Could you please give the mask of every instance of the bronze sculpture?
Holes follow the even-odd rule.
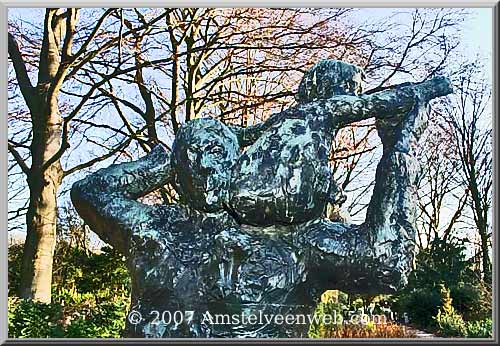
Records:
[[[184,125],[177,133],[171,155],[160,145],[144,158],[102,169],[74,184],[71,196],[77,211],[96,233],[126,256],[132,279],[132,310],[141,316],[137,321],[128,320],[128,335],[138,337],[306,337],[307,326],[270,323],[250,324],[207,324],[206,314],[310,314],[324,289],[334,288],[352,292],[391,292],[404,285],[414,256],[413,243],[415,235],[414,197],[413,185],[418,165],[413,156],[413,149],[427,123],[425,107],[430,100],[451,93],[450,82],[442,76],[420,84],[407,84],[369,95],[361,95],[362,70],[340,61],[322,61],[307,72],[299,88],[297,105],[271,117],[264,123],[244,129],[225,125],[211,118],[196,119]],[[377,129],[384,145],[383,156],[377,168],[375,188],[363,225],[336,223],[321,218],[326,203],[339,201],[339,192],[328,170],[328,154],[336,129],[369,117],[378,118]],[[186,201],[186,205],[144,205],[136,199],[172,181]],[[164,312],[190,312],[189,320],[174,325],[156,317]]]

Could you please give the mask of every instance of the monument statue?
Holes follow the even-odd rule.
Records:
[[[73,185],[71,195],[75,208],[88,225],[104,240],[125,254],[132,279],[132,304],[127,326],[127,336],[135,337],[306,337],[308,325],[299,323],[276,323],[272,316],[311,315],[322,292],[328,289],[338,289],[352,293],[389,293],[405,285],[414,255],[415,225],[415,178],[418,168],[414,155],[415,147],[428,122],[426,107],[430,100],[452,92],[449,80],[441,76],[418,84],[408,83],[368,95],[362,93],[363,70],[341,61],[327,60],[318,63],[305,73],[299,87],[295,105],[257,125],[244,128],[226,125],[212,118],[195,119],[183,125],[176,134],[171,153],[160,145],[138,161],[118,164],[99,170]],[[352,123],[369,118],[376,118],[378,132],[383,144],[383,155],[377,167],[375,186],[364,223],[360,225],[332,222],[322,217],[327,203],[342,203],[344,196],[332,177],[328,164],[329,151],[337,130]],[[173,184],[186,203],[167,205],[146,205],[136,200],[167,183]],[[210,317],[217,316],[260,316],[258,323],[245,323],[241,320],[216,323]],[[170,318],[175,314],[183,314],[174,324]]]

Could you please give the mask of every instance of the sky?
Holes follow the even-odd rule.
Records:
[[[492,45],[493,41],[492,32],[492,9],[483,8],[469,9],[472,14],[465,24],[464,22],[462,31],[463,39],[462,41],[463,47],[460,52],[472,59],[479,55],[489,60],[486,64],[487,68],[486,72],[492,80]],[[20,9],[9,9],[9,20],[16,21],[22,20],[27,22],[31,21],[35,21],[40,23],[43,18],[43,9],[35,9],[24,8]],[[375,20],[379,17],[384,17],[390,14],[395,9],[391,8],[368,8],[360,10],[362,15],[357,14],[353,19],[362,21],[367,20]],[[404,16],[400,20],[405,21]]]
[[[478,8],[474,10],[473,19],[466,23],[463,33],[463,41],[467,47],[463,51],[470,54],[471,58],[476,54],[479,53],[489,58],[489,62],[485,65],[489,67],[486,71],[491,81],[493,76],[493,13],[491,9],[483,8]]]
[[[460,53],[467,55],[471,58],[474,58],[478,54],[485,57],[489,57],[488,69],[487,73],[492,80],[492,71],[493,63],[492,59],[493,47],[493,13],[492,9],[486,8],[469,8],[471,15],[463,24],[461,33],[463,38],[462,41],[463,47],[460,51]],[[360,20],[374,20],[378,17],[382,18],[391,14],[394,10],[394,8],[368,8],[360,10],[364,13],[366,13],[366,17],[356,16],[356,18],[360,18]],[[407,11],[412,9],[401,9]]]

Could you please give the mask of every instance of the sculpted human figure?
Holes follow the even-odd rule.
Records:
[[[402,86],[369,95],[360,94],[362,71],[355,66],[336,61],[322,61],[306,73],[299,88],[297,105],[271,117],[264,123],[248,128],[229,127],[211,118],[196,119],[184,125],[177,133],[171,153],[159,146],[139,160],[102,169],[74,184],[71,194],[76,209],[89,226],[104,240],[121,251],[127,258],[132,280],[132,310],[142,317],[127,322],[127,335],[138,337],[306,337],[307,325],[291,325],[271,322],[252,324],[212,324],[206,314],[282,315],[311,314],[322,291],[331,288],[360,293],[392,292],[404,284],[413,259],[413,244],[415,235],[414,182],[418,166],[412,152],[427,122],[425,107],[430,99],[451,93],[449,81],[441,77],[419,84]],[[328,170],[328,154],[336,130],[351,123],[375,116],[384,148],[382,158],[377,167],[375,187],[364,224],[358,225],[331,222],[321,217],[326,202],[338,200],[338,191]],[[145,205],[136,200],[169,182],[173,182],[187,204],[163,205]],[[190,312],[181,325],[168,324],[157,317],[164,312]]]

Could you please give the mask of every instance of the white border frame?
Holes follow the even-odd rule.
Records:
[[[496,227],[498,220],[498,160],[499,153],[498,142],[498,70],[499,8],[499,0],[479,0],[475,1],[457,0],[423,0],[416,2],[409,0],[359,1],[331,1],[325,0],[308,2],[293,0],[264,0],[242,1],[237,3],[220,0],[207,1],[197,0],[144,1],[112,0],[63,1],[59,0],[0,0],[0,27],[7,28],[7,8],[26,7],[41,8],[62,6],[83,7],[242,7],[346,7],[360,8],[364,7],[391,8],[491,8],[493,17],[493,60],[493,106],[494,150],[493,161],[494,175],[493,206],[494,210],[492,243],[494,247],[493,256],[493,287],[497,288],[498,270],[497,242],[498,238]],[[8,165],[7,142],[7,83],[0,83],[0,98],[1,102],[0,145],[4,148],[0,153],[0,195],[4,197],[0,202],[0,218],[3,228],[0,233],[0,344],[22,344],[30,342],[40,344],[61,344],[66,345],[74,343],[82,344],[111,343],[115,344],[120,343],[188,344],[203,343],[217,344],[230,343],[246,344],[283,343],[287,344],[298,342],[302,344],[363,343],[377,344],[400,343],[430,344],[435,343],[464,343],[464,338],[455,341],[434,339],[429,340],[419,339],[361,339],[354,341],[354,339],[335,340],[321,339],[226,339],[163,339],[159,340],[127,339],[29,339],[25,341],[17,339],[7,339],[7,315],[8,291],[7,287],[8,275],[7,264],[8,233],[7,170]],[[470,339],[471,343],[496,344],[498,340],[498,310],[496,305],[498,301],[498,288],[493,293],[493,339]],[[0,46],[3,52],[0,57],[1,66],[0,80],[7,81],[8,62],[7,29],[0,37]]]

